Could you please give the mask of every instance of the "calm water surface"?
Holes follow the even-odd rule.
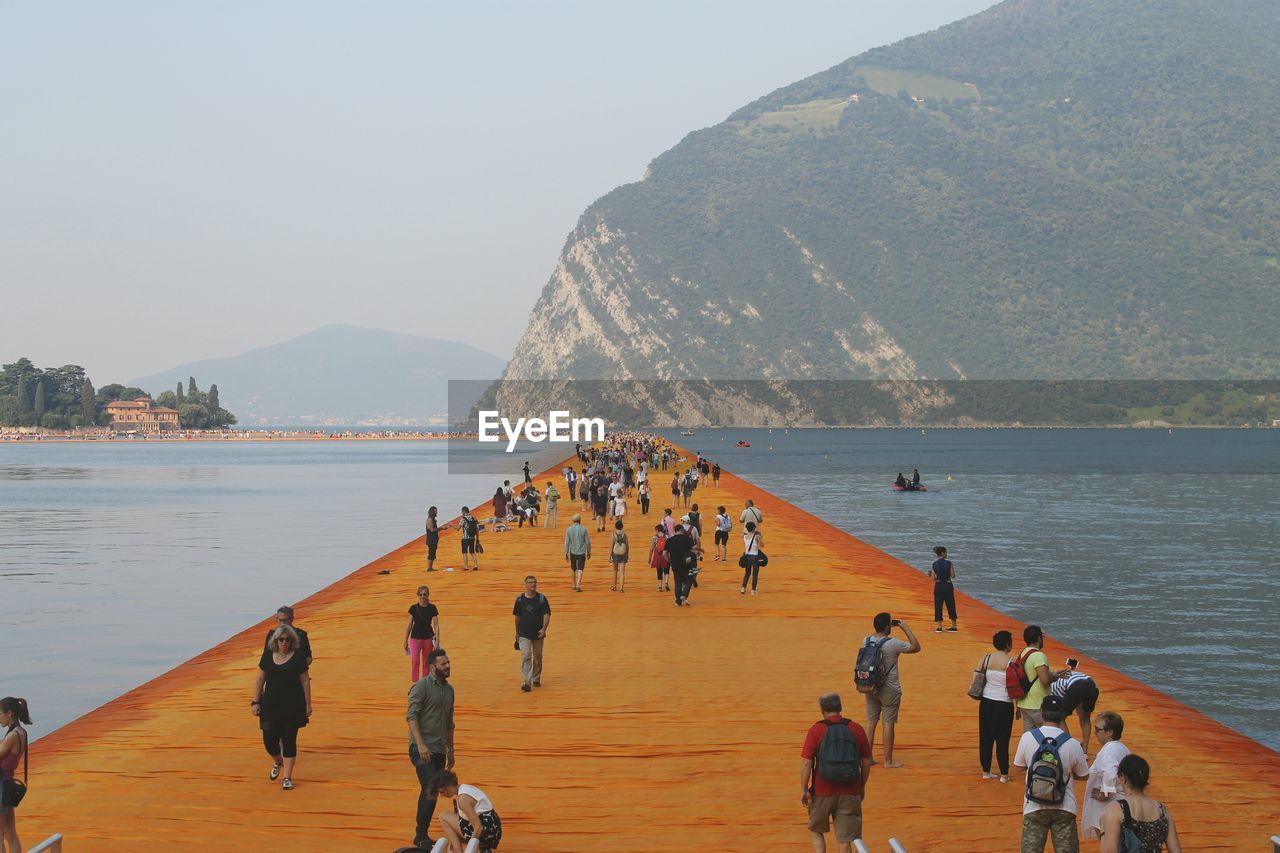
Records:
[[[1280,682],[1266,666],[1280,651],[1280,632],[1272,613],[1280,598],[1274,557],[1280,544],[1280,431],[927,430],[701,431],[693,438],[670,437],[924,571],[934,544],[948,544],[966,589],[1023,622],[1030,622],[1270,745],[1280,749]],[[0,694],[26,695],[45,733],[269,615],[278,604],[300,599],[420,533],[426,506],[435,502],[446,516],[493,493],[494,477],[448,475],[442,442],[331,442],[268,443],[0,444]],[[929,493],[895,494],[887,486],[897,471],[920,467]],[[741,437],[753,443],[748,451],[731,447]]]
[[[1280,683],[1272,663],[1280,653],[1280,571],[1280,430],[1002,430],[701,430],[692,438],[666,434],[770,491],[926,572],[936,544],[946,545],[960,575],[957,586],[1011,615],[1011,631],[1030,623],[1276,749],[1280,749]],[[899,470],[908,477],[918,466],[928,493],[895,493],[888,486]],[[932,622],[932,610],[911,616],[917,624]],[[741,438],[751,442],[749,450],[732,447]]]

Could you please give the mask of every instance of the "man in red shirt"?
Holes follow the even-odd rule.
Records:
[[[836,838],[840,853],[852,853],[852,843],[862,835],[861,804],[872,763],[870,743],[862,726],[843,717],[841,700],[839,694],[829,693],[820,697],[819,702],[824,719],[811,726],[802,749],[802,803],[808,810],[812,845],[816,853],[826,853],[825,836],[834,820]],[[846,726],[852,741],[841,732],[828,733],[831,728]],[[824,757],[828,766],[822,766]]]

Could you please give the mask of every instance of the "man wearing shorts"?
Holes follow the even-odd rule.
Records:
[[[842,717],[841,699],[837,693],[820,696],[819,703],[824,718],[810,728],[802,748],[802,803],[808,811],[808,826],[814,851],[826,851],[825,835],[834,823],[835,835],[841,853],[850,853],[853,842],[862,836],[861,804],[871,768],[871,748],[865,732],[860,725]],[[817,766],[821,745],[830,727],[843,725],[849,729],[861,761],[859,778],[846,782],[832,781],[824,777],[823,767]]]
[[[581,515],[576,513],[572,517],[572,523],[566,530],[564,549],[565,560],[570,564],[574,591],[582,592],[582,579],[586,561],[589,557],[591,552],[591,543],[588,531],[581,523]]]
[[[470,507],[464,506],[461,509],[461,518],[456,526],[461,532],[461,548],[463,564],[462,571],[466,571],[470,568],[479,569],[477,552],[475,547],[479,529],[478,521],[471,515]]]
[[[716,554],[715,560],[723,561],[727,560],[727,543],[732,524],[731,520],[724,506],[719,506],[716,518],[716,527],[714,537],[714,542]]]
[[[879,722],[884,722],[885,766],[891,769],[902,767],[893,757],[896,724],[902,696],[898,664],[900,655],[918,653],[921,649],[920,643],[906,623],[900,620],[893,620],[887,611],[875,615],[872,623],[876,633],[863,639],[862,645],[886,640],[880,651],[880,661],[885,674],[879,686],[874,692],[865,694],[868,724],[867,725],[869,743],[874,746],[876,728]],[[902,628],[909,641],[890,637],[894,625]]]
[[[1100,691],[1093,678],[1079,671],[1068,660],[1068,669],[1059,672],[1051,687],[1051,694],[1061,699],[1063,703],[1064,720],[1074,712],[1077,716],[1081,726],[1080,742],[1086,754],[1088,753],[1091,735],[1093,731],[1092,718],[1099,696]],[[1066,728],[1065,721],[1062,728]]]

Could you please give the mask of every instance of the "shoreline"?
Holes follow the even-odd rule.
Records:
[[[805,841],[803,814],[792,792],[800,740],[817,715],[816,696],[832,688],[842,693],[847,717],[860,719],[863,704],[850,683],[853,649],[875,610],[886,609],[920,626],[925,651],[903,664],[904,701],[897,748],[903,771],[873,770],[865,812],[868,846],[881,850],[892,835],[913,851],[1010,849],[1020,826],[1020,786],[978,782],[972,702],[963,695],[969,672],[994,630],[1021,624],[957,589],[962,633],[937,637],[927,631],[932,585],[916,570],[725,470],[719,487],[700,488],[694,500],[738,509],[749,496],[763,509],[771,559],[760,598],[738,596],[736,568],[708,563],[691,609],[672,609],[669,594],[655,594],[649,570],[634,562],[626,595],[608,593],[605,537],[594,534],[585,595],[570,597],[559,551],[572,506],[562,500],[561,529],[486,533],[483,571],[424,573],[422,540],[417,537],[295,605],[316,646],[316,716],[301,737],[297,790],[285,795],[266,781],[266,759],[245,703],[266,620],[36,741],[31,798],[23,804],[21,830],[42,839],[55,831],[93,850],[131,850],[161,840],[209,849],[381,850],[407,843],[414,795],[413,773],[404,754],[403,706],[408,664],[396,644],[413,586],[429,581],[455,664],[460,769],[493,797],[515,850],[545,851],[684,849],[800,848]],[[1073,653],[1105,689],[1101,704],[1126,715],[1126,742],[1153,764],[1154,794],[1171,805],[1187,848],[1259,846],[1280,819],[1280,754],[1050,637],[1051,658]],[[528,697],[518,691],[518,657],[510,651],[510,602],[526,572],[536,572],[554,606],[545,688]],[[681,795],[690,820],[677,828],[668,820],[672,782],[697,778]],[[456,560],[456,532],[441,541],[442,567]],[[533,479],[558,481],[563,461]],[[644,526],[631,514],[627,529],[642,542]],[[1240,765],[1256,767],[1252,779],[1239,778]],[[749,808],[742,791],[757,791]]]

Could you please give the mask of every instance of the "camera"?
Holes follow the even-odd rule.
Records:
[[[1078,666],[1078,659],[1073,658],[1069,658],[1066,660],[1067,666],[1074,669]]]
[[[890,624],[894,627],[900,627],[901,623],[901,620],[896,619],[892,619]]]

